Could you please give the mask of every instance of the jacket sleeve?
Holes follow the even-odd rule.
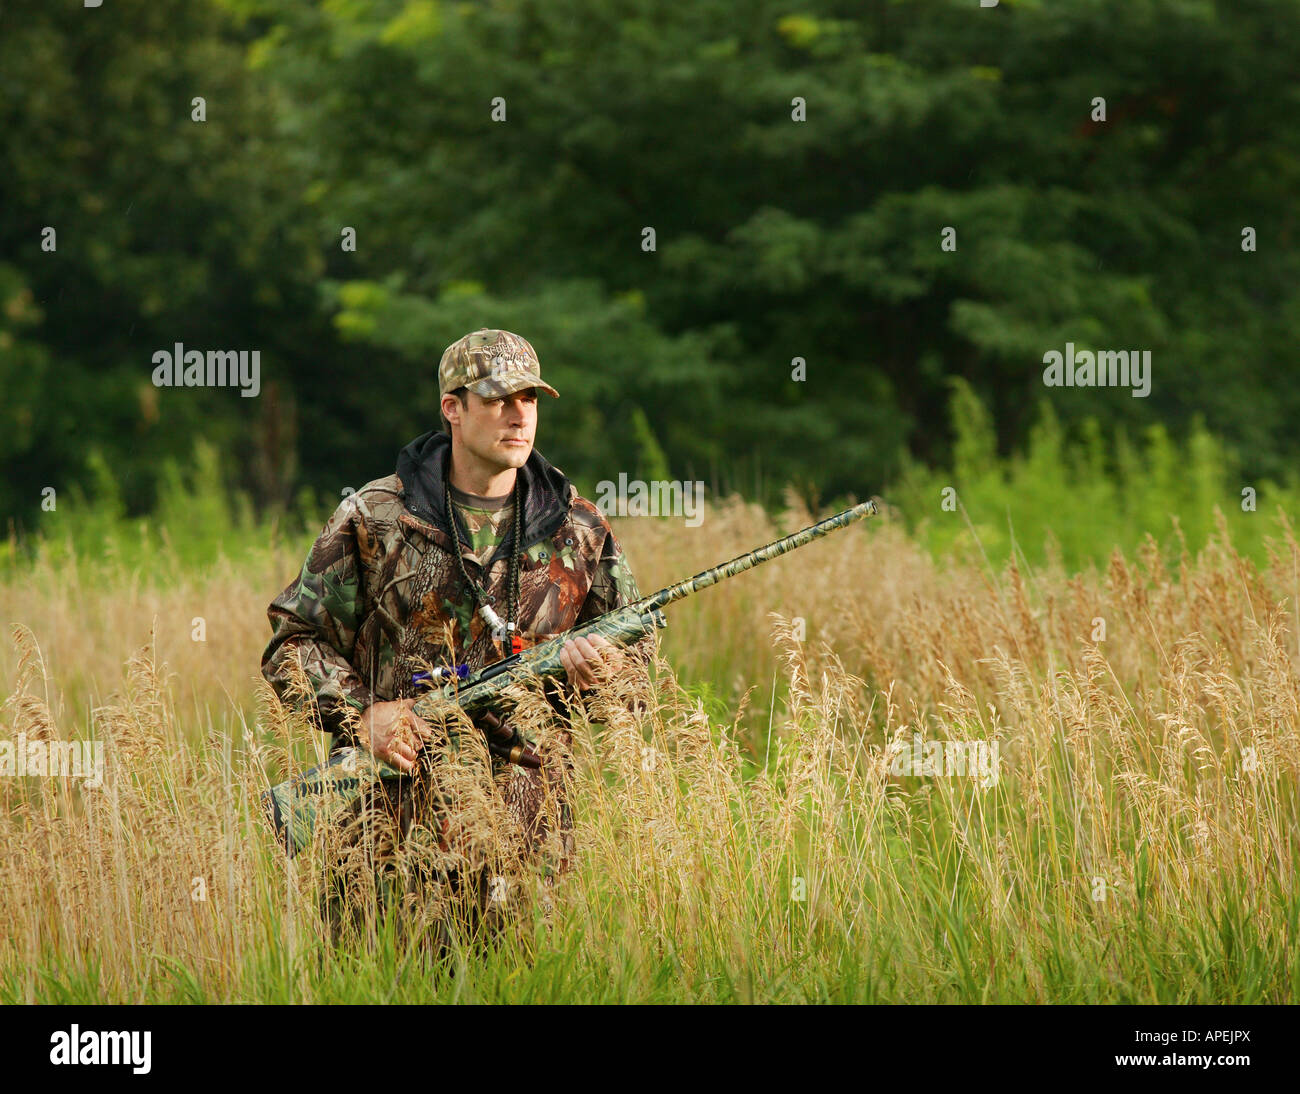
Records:
[[[353,740],[346,726],[348,711],[362,712],[373,700],[372,692],[350,662],[363,612],[362,570],[357,546],[356,522],[363,518],[352,495],[336,510],[315,542],[298,577],[267,608],[273,635],[262,657],[262,672],[282,702],[296,710],[306,709],[315,716],[321,729]],[[294,690],[291,666],[299,657],[312,692],[305,697]]]
[[[611,530],[605,540],[590,589],[577,618],[579,625],[616,608],[624,607],[640,599],[642,595],[619,542]],[[657,643],[657,632],[652,632],[624,649],[630,660],[629,671],[635,675],[637,685],[649,685],[649,666],[654,659]]]

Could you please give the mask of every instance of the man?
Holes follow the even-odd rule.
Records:
[[[299,661],[313,692],[306,704],[332,738],[332,748],[358,743],[395,768],[411,774],[436,735],[413,711],[422,672],[475,670],[637,598],[640,593],[605,516],[535,450],[539,390],[558,398],[558,392],[542,380],[539,359],[528,341],[507,331],[482,329],[453,342],[442,355],[438,376],[444,432],[427,432],[400,450],[395,474],[368,483],[338,507],[311,549],[300,576],[273,601],[268,612],[274,634],[262,658],[262,671],[284,703],[296,703],[292,666]],[[555,764],[541,763],[531,749],[508,750],[516,764],[495,753],[480,774],[497,786],[520,835],[534,846],[545,833],[542,804],[560,784]],[[571,689],[588,690],[617,673],[644,680],[655,636],[621,651],[602,638],[570,640],[561,655]],[[457,844],[453,799],[443,794],[437,819],[403,813],[398,843],[416,821],[435,826],[444,850]],[[553,706],[563,714],[567,696],[552,695]]]

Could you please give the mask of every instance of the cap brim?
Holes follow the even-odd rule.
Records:
[[[496,378],[488,378],[466,385],[467,389],[484,398],[496,398],[529,388],[536,388],[554,397],[560,397],[557,391],[534,374],[520,373],[511,373],[508,377]]]

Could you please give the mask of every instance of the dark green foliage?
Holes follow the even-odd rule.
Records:
[[[948,379],[962,376],[991,410],[997,451],[1023,450],[1044,397],[1067,432],[1094,418],[1112,458],[1117,426],[1136,438],[1156,424],[1182,439],[1196,419],[1238,453],[1246,477],[1282,478],[1296,459],[1300,391],[1286,379],[1300,326],[1294,197],[1300,177],[1295,59],[1300,52],[1300,8],[1283,0],[1074,0],[859,2],[753,0],[740,17],[733,4],[556,0],[456,4],[419,0],[119,0],[100,9],[7,0],[0,22],[0,512],[28,527],[38,520],[41,486],[91,485],[88,446],[101,448],[133,513],[153,506],[163,458],[188,455],[198,434],[217,445],[223,475],[265,507],[286,505],[303,484],[328,497],[391,471],[397,447],[437,422],[436,364],[444,346],[479,325],[513,328],[532,340],[562,399],[544,407],[539,447],[586,491],[621,472],[695,478],[775,499],[788,481],[816,498],[889,491],[910,461],[949,463]],[[152,387],[151,354],[172,345],[261,350],[262,394]],[[1092,349],[1150,349],[1152,391],[1044,388],[1042,355],[1069,342]],[[43,226],[58,228],[58,252],[40,251]],[[189,120],[196,95],[207,98],[207,122]],[[1245,226],[1258,231],[1258,251],[1241,250]],[[957,229],[957,251],[940,249],[943,228]],[[1096,96],[1106,98],[1107,122],[1090,120]],[[793,98],[806,99],[807,121],[791,121]],[[643,228],[655,228],[657,250],[642,250]],[[339,247],[346,227],[357,231],[356,251]],[[807,380],[792,380],[793,358],[806,360]]]

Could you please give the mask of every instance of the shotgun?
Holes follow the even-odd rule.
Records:
[[[443,686],[430,688],[415,704],[414,713],[427,718],[449,703],[460,707],[474,722],[484,721],[490,752],[533,768],[539,763],[526,740],[496,713],[506,704],[505,693],[513,685],[566,676],[559,653],[568,640],[599,635],[618,648],[628,646],[668,623],[661,608],[877,512],[874,500],[867,501],[601,616]],[[412,778],[378,759],[361,746],[348,746],[333,753],[326,762],[262,793],[261,801],[278,839],[291,858],[308,845],[321,818],[328,817],[366,793],[377,782]]]

